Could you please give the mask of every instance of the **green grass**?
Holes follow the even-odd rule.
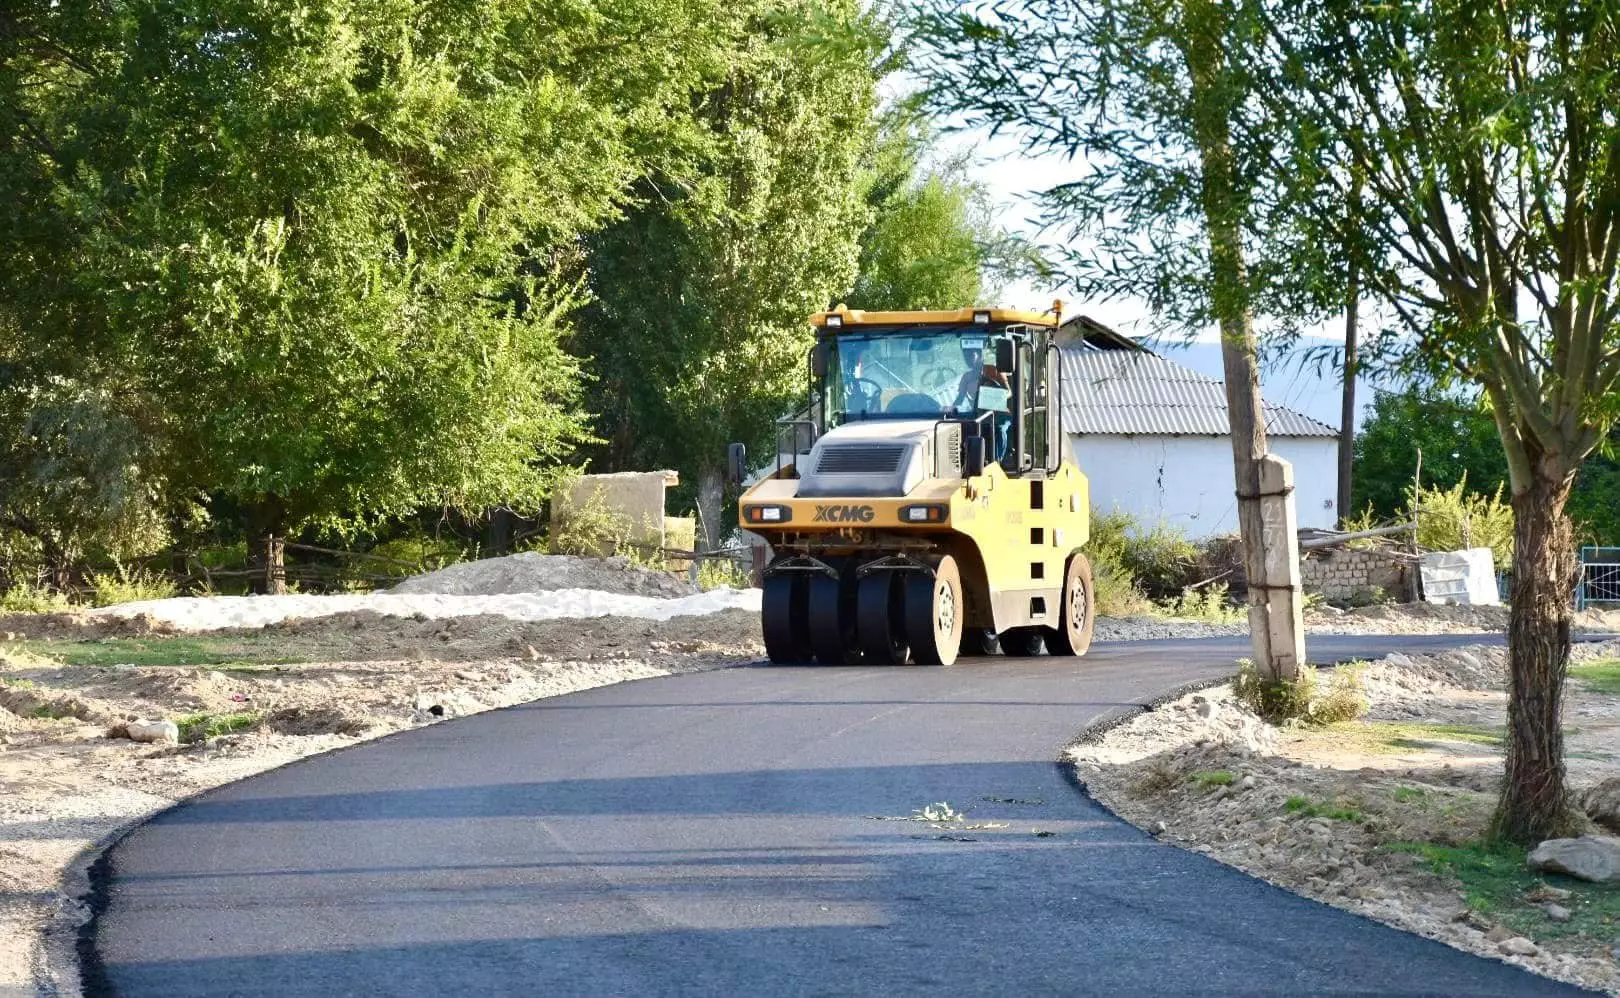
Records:
[[[1315,801],[1305,797],[1296,795],[1289,798],[1285,803],[1285,809],[1288,814],[1312,817],[1317,817],[1350,822],[1359,822],[1363,820],[1363,815],[1352,807]]]
[[[1491,746],[1501,746],[1505,737],[1505,729],[1475,725],[1396,722],[1387,722],[1370,725],[1387,733],[1387,741],[1390,746],[1401,748],[1427,748],[1438,742],[1458,742]]]
[[[1389,851],[1414,854],[1423,858],[1433,872],[1456,879],[1470,908],[1511,929],[1538,940],[1583,936],[1607,946],[1620,942],[1620,885],[1596,885],[1560,876],[1544,876],[1525,869],[1526,850],[1509,846],[1487,846],[1477,843],[1454,848],[1425,842],[1396,842],[1386,847]],[[1545,884],[1573,892],[1568,900],[1557,902],[1572,912],[1571,922],[1553,923],[1539,904],[1526,900],[1525,894]]]
[[[1595,691],[1612,695],[1620,695],[1620,660],[1609,660],[1572,666],[1569,671],[1571,677],[1579,680],[1589,688]]]
[[[1236,777],[1232,772],[1225,770],[1216,770],[1214,771],[1202,771],[1193,773],[1188,776],[1188,780],[1206,788],[1210,788],[1218,786],[1228,786],[1234,783]]]
[[[89,641],[53,641],[33,640],[19,643],[23,650],[65,665],[107,667],[123,664],[142,666],[213,666],[242,667],[266,664],[287,664],[303,660],[286,655],[275,635],[218,636],[198,635],[193,636],[112,638]]]
[[[1413,803],[1423,801],[1427,796],[1427,791],[1420,788],[1402,786],[1395,788],[1392,792],[1393,799],[1399,803]]]
[[[198,713],[179,718],[176,722],[179,732],[179,740],[183,743],[199,742],[249,728],[259,721],[260,715],[256,711],[226,714]]]

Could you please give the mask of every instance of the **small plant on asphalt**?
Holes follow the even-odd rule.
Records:
[[[1302,667],[1295,679],[1276,681],[1263,677],[1250,660],[1243,660],[1233,686],[1234,695],[1241,705],[1273,725],[1291,721],[1318,727],[1355,719],[1367,711],[1367,703],[1360,686],[1360,663],[1338,666],[1326,691],[1320,688],[1317,670],[1309,666]]]

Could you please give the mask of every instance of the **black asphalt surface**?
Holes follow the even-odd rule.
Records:
[[[100,910],[82,942],[91,994],[188,995],[1573,995],[1581,992],[1298,897],[1151,838],[1110,816],[1069,782],[1059,751],[1092,718],[1186,682],[1223,675],[1247,648],[1241,639],[1097,645],[1086,659],[973,659],[945,668],[744,668],[621,684],[431,726],[305,761],[212,792],[154,818],[113,848],[96,871]],[[1481,638],[1313,638],[1317,660],[1365,657],[1414,646],[1477,643]],[[901,817],[941,801],[992,827],[947,833]]]

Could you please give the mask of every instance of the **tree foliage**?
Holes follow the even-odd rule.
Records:
[[[857,182],[859,156],[873,108],[880,39],[852,0],[755,6],[734,40],[738,52],[728,75],[698,101],[698,119],[705,132],[697,169],[690,178],[656,173],[639,188],[640,203],[588,243],[593,304],[583,313],[580,344],[590,358],[610,467],[674,466],[700,487],[700,508],[712,543],[720,531],[721,466],[727,442],[740,439],[756,450],[770,443],[776,419],[802,406],[810,332],[806,319],[852,282],[867,212]]]
[[[724,71],[728,56],[710,32],[737,19],[719,3],[660,0],[458,0],[429,6],[398,0],[291,5],[253,0],[125,0],[112,4],[24,2],[0,26],[0,301],[10,317],[0,351],[24,386],[115,369],[163,418],[152,425],[168,480],[247,504],[268,531],[334,515],[393,515],[423,504],[537,503],[546,487],[543,469],[568,454],[585,433],[578,407],[583,376],[562,346],[568,310],[579,301],[574,244],[621,209],[635,177],[686,165],[703,134],[690,111],[691,94]]]
[[[1346,260],[1390,319],[1367,353],[1382,365],[1465,382],[1482,390],[1503,446],[1516,518],[1508,778],[1492,830],[1514,841],[1532,841],[1574,826],[1565,790],[1559,708],[1569,649],[1574,534],[1564,508],[1581,463],[1609,433],[1620,410],[1620,179],[1617,53],[1620,12],[1608,4],[1517,0],[1484,6],[1453,0],[1374,5],[1355,0],[1245,0],[1009,2],[964,9],[942,1],[928,6],[919,31],[939,48],[936,89],[987,123],[1020,128],[1040,146],[1094,153],[1083,179],[1051,193],[1055,217],[1090,239],[1074,264],[1081,288],[1145,297],[1156,310],[1182,323],[1229,318],[1239,304],[1278,316],[1318,314],[1342,301]],[[1193,205],[1201,204],[1211,240],[1207,283],[1178,286],[1178,278],[1200,274]],[[1211,210],[1210,185],[1227,195]]]

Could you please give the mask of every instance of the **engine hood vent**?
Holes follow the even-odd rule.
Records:
[[[821,448],[816,467],[816,474],[891,474],[898,470],[912,448],[902,444],[848,443],[825,446]]]

